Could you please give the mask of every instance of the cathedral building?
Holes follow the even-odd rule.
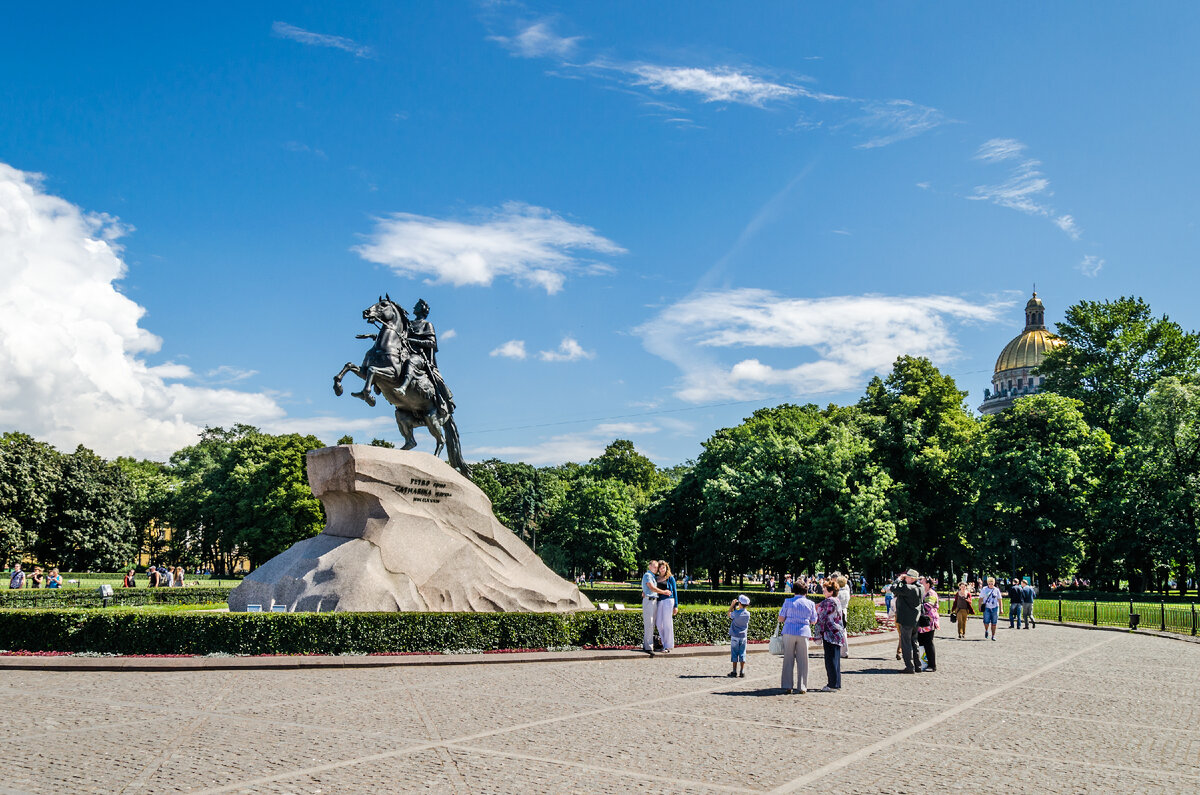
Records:
[[[996,363],[992,380],[992,389],[984,389],[984,402],[978,407],[981,413],[987,415],[997,413],[1011,406],[1016,398],[1036,394],[1040,391],[1045,379],[1034,372],[1041,364],[1047,351],[1058,347],[1065,343],[1047,329],[1044,320],[1044,306],[1035,291],[1025,308],[1026,325],[1022,333],[1010,341],[1001,352]]]

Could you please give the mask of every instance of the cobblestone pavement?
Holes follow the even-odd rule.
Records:
[[[0,792],[324,792],[621,793],[640,790],[698,793],[759,791],[1085,793],[1200,791],[1200,644],[1050,626],[1001,632],[998,642],[983,641],[981,625],[973,621],[966,641],[939,633],[937,673],[901,675],[890,643],[856,648],[845,662],[842,692],[815,692],[825,682],[822,661],[810,658],[812,693],[786,696],[778,690],[780,661],[763,651],[752,652],[745,679],[726,679],[727,661],[713,657],[616,658],[606,662],[325,670],[130,672],[0,671],[6,718],[0,722]]]

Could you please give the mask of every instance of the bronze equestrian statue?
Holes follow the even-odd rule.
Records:
[[[437,442],[435,456],[446,448],[449,464],[469,478],[469,469],[462,457],[460,439],[453,416],[455,406],[452,394],[446,385],[437,366],[437,341],[434,327],[427,319],[430,306],[423,300],[418,300],[411,319],[406,311],[386,295],[362,312],[363,319],[380,329],[374,334],[359,334],[357,338],[374,340],[361,365],[348,362],[334,379],[334,393],[340,396],[343,392],[342,379],[350,371],[364,379],[363,391],[351,393],[373,406],[377,403],[374,395],[380,395],[395,408],[396,422],[405,440],[403,451],[417,446],[412,430],[418,426],[425,426]]]

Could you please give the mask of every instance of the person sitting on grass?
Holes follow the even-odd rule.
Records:
[[[136,587],[135,569],[130,569],[123,579],[122,588],[132,588]]]
[[[731,603],[728,614],[731,620],[730,632],[731,657],[732,669],[728,677],[745,677],[746,650],[748,637],[748,627],[750,620],[748,608],[751,599],[742,593]],[[739,662],[741,667],[739,672]]]

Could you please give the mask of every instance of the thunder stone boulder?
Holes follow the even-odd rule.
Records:
[[[358,445],[342,445],[309,452],[307,462],[309,484],[326,509],[327,525],[320,535],[301,541],[255,570],[228,597],[231,611],[245,611],[247,604],[286,606],[289,611],[565,611],[592,608],[590,601],[572,584],[556,575],[521,541],[494,517],[489,499],[479,488],[438,458],[426,453]]]

